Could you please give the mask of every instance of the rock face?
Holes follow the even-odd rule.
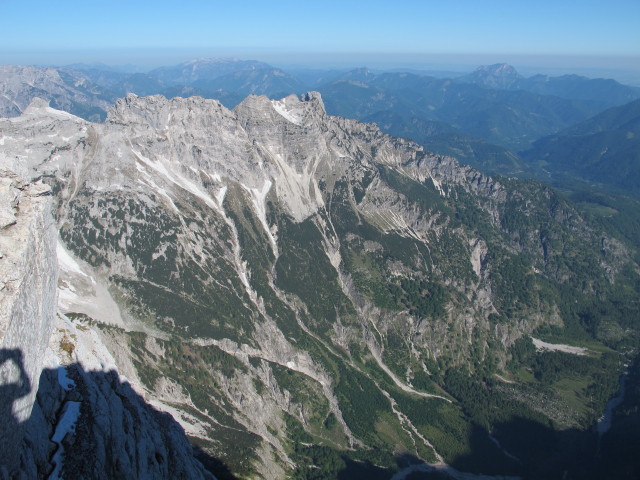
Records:
[[[415,143],[383,134],[376,126],[327,115],[318,93],[273,100],[252,95],[231,111],[215,100],[128,96],[118,101],[103,124],[93,124],[35,101],[20,117],[0,120],[0,162],[29,179],[41,179],[55,191],[54,210],[60,237],[59,309],[66,319],[52,348],[61,360],[71,347],[83,372],[101,372],[94,385],[78,373],[75,391],[63,395],[67,402],[85,400],[95,427],[77,425],[75,449],[85,441],[97,447],[96,464],[114,455],[101,447],[104,411],[116,418],[114,435],[131,455],[108,467],[120,474],[147,460],[153,473],[167,474],[167,440],[137,430],[141,424],[163,425],[161,416],[147,422],[131,397],[132,390],[179,421],[191,439],[244,477],[282,478],[292,472],[310,471],[320,458],[380,454],[372,463],[394,465],[393,452],[405,452],[440,466],[468,447],[461,432],[469,426],[460,405],[441,388],[446,371],[459,368],[477,375],[506,363],[512,343],[542,324],[562,324],[557,296],[545,293],[561,286],[564,298],[577,299],[613,282],[630,257],[622,246],[585,222],[559,195],[539,185],[492,179],[450,158],[431,154]],[[80,355],[84,334],[92,335],[104,356]],[[110,364],[127,377],[131,388],[109,373]]]
[[[33,479],[49,475],[53,478],[181,478],[186,479],[213,478],[194,457],[183,430],[169,414],[161,414],[147,404],[115,370],[115,363],[92,330],[75,330],[63,316],[56,323],[58,283],[58,233],[52,213],[51,188],[41,182],[29,183],[3,168],[0,172],[0,432],[0,478]],[[73,453],[64,457],[64,449]],[[60,366],[61,359],[70,366]]]
[[[0,404],[2,409],[0,419],[0,464],[11,473],[19,464],[19,448],[23,434],[23,424],[30,416],[44,359],[45,352],[52,330],[57,307],[57,264],[55,252],[57,233],[51,211],[51,192],[49,187],[41,183],[27,183],[7,170],[1,170],[0,176]]]
[[[159,412],[149,406],[115,370],[85,369],[87,351],[83,351],[90,334],[77,330],[73,340],[79,347],[78,360],[71,365],[45,369],[40,379],[36,404],[25,428],[25,436],[22,446],[20,467],[15,477],[26,479],[42,477],[72,479],[152,478],[165,479],[215,479],[196,459],[183,430],[169,414]]]
[[[111,105],[109,95],[99,86],[91,82],[87,76],[79,72],[65,69],[29,66],[3,65],[0,68],[0,76],[3,80],[0,84],[0,117],[14,117],[20,115],[29,105],[33,99],[39,96],[49,98],[52,104],[58,108],[94,120],[98,120],[103,117],[103,113]]]
[[[502,63],[503,64],[486,65],[478,68],[470,74],[457,79],[466,83],[472,83],[477,84],[486,88],[501,89],[506,89],[517,88],[524,78],[519,74],[515,68],[508,64]]]

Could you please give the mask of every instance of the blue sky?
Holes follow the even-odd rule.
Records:
[[[552,62],[582,61],[583,65],[640,69],[640,0],[578,1],[569,0],[505,1],[477,0],[370,1],[332,0],[310,3],[295,1],[192,1],[146,1],[60,0],[56,1],[0,0],[2,24],[0,31],[0,63],[61,63],[97,61],[114,64],[123,63],[169,64],[199,56],[233,56],[271,61],[303,63],[332,59],[360,63],[384,59],[410,62],[436,58],[464,59],[478,57],[480,63],[526,58]]]

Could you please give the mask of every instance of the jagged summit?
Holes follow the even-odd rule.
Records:
[[[233,109],[239,115],[247,118],[253,115],[256,110],[274,111],[288,122],[298,125],[313,121],[313,119],[326,115],[325,107],[319,92],[309,92],[300,96],[293,94],[279,100],[273,100],[264,96],[250,95],[237,106]]]
[[[509,179],[497,181],[448,157],[430,154],[414,142],[384,134],[375,125],[326,114],[320,94],[313,92],[274,100],[254,94],[231,111],[213,99],[129,95],[116,103],[105,123],[92,123],[70,115],[53,115],[38,101],[30,114],[0,120],[0,163],[29,180],[43,178],[52,188],[61,262],[58,310],[67,320],[58,340],[59,351],[85,338],[109,352],[118,368],[154,407],[171,413],[200,446],[224,458],[233,472],[245,478],[278,479],[319,467],[314,452],[319,443],[332,461],[370,459],[396,469],[392,451],[408,452],[459,478],[471,478],[445,466],[462,452],[472,452],[472,440],[465,434],[478,418],[496,423],[493,406],[472,420],[456,395],[482,387],[510,409],[505,393],[488,382],[477,388],[477,376],[492,375],[510,360],[512,346],[542,325],[562,325],[563,304],[571,308],[591,285],[605,291],[630,258],[626,249],[596,226],[587,224],[573,207],[550,189]],[[553,409],[543,415],[570,428],[575,408]],[[496,473],[514,473],[513,462],[496,450]],[[517,473],[523,472],[540,457],[519,446],[526,463]],[[528,396],[516,412],[538,412]],[[445,376],[455,371],[470,372],[447,384]],[[164,449],[151,457],[152,464],[165,463]],[[494,445],[488,432],[477,431],[484,445]],[[509,436],[492,430],[499,442],[509,442]],[[449,394],[448,386],[463,386]]]
[[[506,63],[495,63],[497,64],[485,65],[479,66],[474,73],[482,73],[497,76],[516,77],[520,76],[516,69],[512,66]]]
[[[50,107],[50,101],[39,97],[34,97],[29,105],[25,110],[24,113],[28,114],[33,113],[40,112]]]
[[[300,96],[293,94],[279,100],[273,100],[264,95],[250,95],[232,110],[227,109],[218,100],[199,97],[176,97],[169,99],[161,95],[156,95],[141,97],[132,93],[123,98],[119,99],[109,111],[107,117],[107,122],[122,123],[133,121],[134,117],[144,118],[157,128],[161,127],[161,122],[158,116],[162,111],[165,115],[164,122],[165,128],[175,119],[171,112],[184,109],[188,110],[192,118],[204,115],[215,115],[221,112],[252,112],[266,109],[273,110],[292,123],[300,124],[306,117],[316,115],[326,115],[324,104],[320,93],[312,91]],[[43,100],[35,99],[33,108],[42,108],[49,105]]]
[[[162,95],[140,96],[129,94],[125,97],[117,100],[112,108],[108,111],[106,123],[118,123],[124,125],[132,123],[147,123],[151,127],[163,130],[179,122],[189,122],[195,119],[202,119],[217,115],[221,112],[230,113],[218,100],[199,97],[195,96],[186,98],[176,97],[169,99]]]
[[[465,83],[473,83],[487,88],[502,89],[508,89],[516,87],[523,78],[514,67],[506,63],[496,63],[498,64],[487,65],[478,67],[475,71],[468,75],[458,78],[457,81]]]
[[[104,124],[94,124],[60,111],[66,120],[63,134],[50,136],[52,125],[43,130],[36,112],[44,107],[43,115],[49,116],[55,111],[37,99],[30,114],[7,120],[7,126],[14,129],[29,130],[44,143],[33,142],[32,150],[51,151],[51,146],[62,153],[48,157],[44,162],[35,154],[19,161],[25,138],[15,135],[7,139],[2,153],[7,162],[22,172],[38,170],[55,176],[61,170],[79,171],[87,150],[92,151],[92,168],[84,171],[82,180],[74,175],[64,181],[74,185],[79,182],[86,188],[108,191],[122,189],[144,192],[154,185],[169,195],[164,199],[190,192],[211,208],[221,210],[226,191],[235,183],[251,195],[259,212],[263,212],[266,195],[272,192],[289,215],[297,221],[303,221],[324,205],[318,182],[331,182],[336,173],[350,166],[342,158],[353,158],[356,152],[339,140],[345,120],[326,115],[320,93],[310,92],[300,97],[292,95],[280,100],[271,100],[264,96],[251,95],[233,110],[229,110],[218,101],[196,97],[168,99],[160,95],[141,97],[132,94],[116,102]],[[379,134],[376,127],[352,121],[350,130]],[[381,136],[380,155],[386,152],[386,136]],[[389,157],[390,162],[397,162],[397,154]]]

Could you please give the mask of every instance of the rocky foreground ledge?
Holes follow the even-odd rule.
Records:
[[[0,479],[73,478],[213,478],[195,458],[183,430],[170,415],[156,411],[113,369],[114,363],[93,331],[76,329],[63,314],[57,314],[58,263],[56,251],[58,234],[51,212],[51,188],[40,182],[28,183],[9,170],[0,169]]]

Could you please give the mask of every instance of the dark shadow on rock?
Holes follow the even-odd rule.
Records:
[[[197,446],[193,446],[194,455],[208,471],[215,475],[218,480],[240,480],[239,477],[236,477],[222,460],[213,456],[205,450]]]
[[[68,402],[80,402],[79,418],[62,442],[65,449],[65,479],[156,478],[206,478],[211,472],[220,480],[238,480],[225,463],[201,448],[190,446],[183,430],[169,414],[158,411],[151,406],[114,372],[87,372],[79,365],[43,370],[33,411],[27,421],[21,423],[14,414],[14,403],[29,394],[33,386],[24,369],[22,352],[14,349],[0,349],[0,417],[3,448],[0,457],[18,445],[21,449],[23,478],[46,478],[52,469],[51,458],[59,447],[50,440]],[[470,430],[469,453],[448,460],[458,472],[480,473],[493,476],[512,475],[533,480],[544,479],[583,480],[608,479],[634,480],[640,478],[640,411],[638,400],[627,405],[629,413],[613,421],[611,429],[598,443],[597,434],[591,430],[568,429],[560,431],[534,420],[517,416],[493,425],[491,434],[479,425]],[[388,480],[397,472],[423,462],[411,455],[397,455],[395,469],[349,458],[343,452],[334,452],[344,463],[329,476],[321,476],[324,472],[309,470],[310,478],[329,478],[341,480]],[[406,471],[405,480],[452,478],[444,471]],[[630,376],[628,392],[640,398],[640,366],[636,377]],[[0,478],[10,478],[12,464],[3,460],[0,464]],[[59,379],[66,376],[75,382],[75,388],[67,391],[60,386]]]
[[[18,459],[18,450],[15,446],[21,441],[23,426],[14,413],[14,403],[30,393],[32,387],[24,366],[23,354],[21,350],[1,348],[0,353],[0,478],[8,474],[8,470],[13,469]]]
[[[224,463],[200,448],[195,448],[190,445],[183,429],[169,414],[157,410],[136,393],[128,382],[122,380],[116,372],[86,371],[78,364],[42,371],[38,384],[38,391],[31,415],[22,423],[14,416],[14,402],[31,392],[31,385],[22,364],[22,351],[0,349],[0,371],[6,373],[0,386],[0,414],[2,442],[14,441],[17,461],[0,463],[0,478],[48,478],[55,465],[54,459],[58,451],[63,451],[63,478],[68,479],[118,479],[127,478],[182,479],[213,478],[212,473],[220,480],[237,480]],[[59,443],[51,441],[58,426],[65,435]],[[77,414],[69,416],[69,410],[74,410]],[[60,383],[71,386],[66,390]]]
[[[387,480],[389,477],[389,470],[385,468],[377,466],[368,461],[360,462],[345,458],[346,467],[338,473],[337,480]]]

